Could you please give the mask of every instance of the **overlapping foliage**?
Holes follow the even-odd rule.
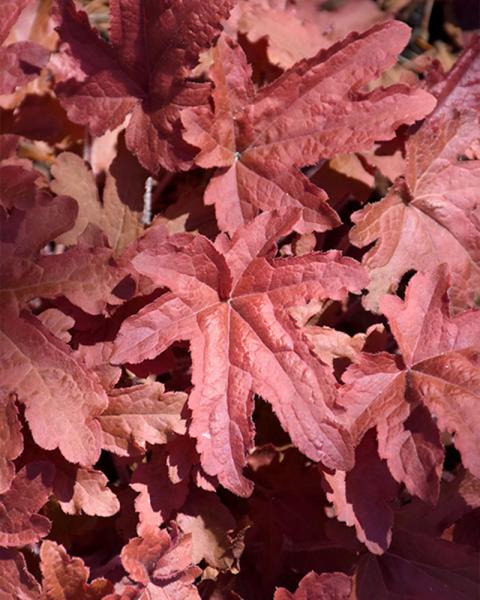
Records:
[[[480,468],[480,37],[457,29],[453,43],[428,44],[422,29],[416,46],[405,20],[415,24],[422,2],[278,0],[117,0],[81,3],[70,0],[6,0],[0,4],[1,77],[0,250],[0,598],[49,600],[218,599],[330,600],[377,599],[467,600],[478,591]]]

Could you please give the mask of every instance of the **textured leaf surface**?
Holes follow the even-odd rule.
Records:
[[[182,393],[165,392],[162,384],[156,382],[148,384],[143,384],[124,389],[116,388],[109,393],[109,405],[99,418],[103,439],[102,446],[122,457],[139,450],[145,450],[147,444],[160,444],[166,442],[169,434],[175,432],[181,434],[185,432],[185,423],[181,416],[181,412],[187,397]]]
[[[397,86],[367,94],[361,93],[361,88],[391,65],[408,40],[408,28],[398,22],[390,22],[373,28],[363,35],[353,35],[330,49],[296,65],[255,95],[245,57],[240,48],[222,37],[215,51],[215,61],[211,75],[215,85],[213,114],[203,108],[184,111],[181,118],[187,130],[183,137],[201,150],[195,161],[202,167],[221,167],[206,190],[205,203],[215,205],[219,227],[231,233],[241,224],[250,220],[258,211],[289,206],[303,207],[305,215],[305,229],[322,231],[336,225],[336,216],[325,203],[326,195],[299,173],[298,168],[316,163],[337,153],[366,149],[376,140],[391,139],[400,124],[413,122],[431,112],[435,100],[426,92]],[[354,126],[359,121],[363,122],[361,131]],[[351,68],[355,64],[362,68]]]
[[[283,214],[267,213],[236,234],[227,252],[219,252],[211,242],[201,236],[180,235],[152,241],[152,247],[136,256],[132,263],[137,272],[172,290],[123,323],[115,345],[113,362],[138,362],[157,355],[177,339],[189,339],[191,343],[194,389],[188,401],[193,415],[190,433],[196,437],[203,466],[207,473],[218,476],[222,484],[238,493],[248,494],[252,487],[240,472],[253,439],[252,410],[252,391],[259,394],[271,403],[282,425],[289,433],[294,443],[311,458],[333,466],[349,466],[351,458],[349,442],[339,421],[334,383],[326,370],[313,357],[287,312],[288,307],[305,303],[313,299],[344,298],[348,291],[359,292],[365,283],[364,274],[355,261],[343,258],[337,253],[315,253],[292,259],[272,259],[271,250],[276,239],[296,226],[300,211],[289,211]]]
[[[382,201],[369,205],[351,217],[356,224],[349,236],[355,245],[363,247],[376,242],[363,258],[371,276],[367,307],[378,311],[378,302],[383,293],[395,291],[402,276],[411,269],[425,271],[434,269],[442,262],[448,264],[452,277],[451,293],[454,308],[458,310],[473,305],[478,295],[480,280],[478,241],[480,237],[478,210],[478,190],[480,186],[480,160],[473,148],[480,138],[480,121],[478,115],[480,104],[480,40],[475,39],[445,78],[431,89],[438,99],[437,108],[407,143],[406,170]]]
[[[89,576],[89,569],[85,565],[82,559],[70,557],[64,547],[49,540],[42,543],[40,551],[40,565],[43,577],[43,592],[47,600],[76,600],[82,598],[86,600],[100,600],[108,593],[112,591],[112,584],[104,579],[96,579],[91,583],[87,583]]]
[[[21,431],[21,424],[19,418],[14,396],[10,396],[6,393],[0,403],[0,493],[6,492],[9,488],[15,474],[15,468],[12,461],[18,457],[23,451],[23,439]]]
[[[23,554],[17,551],[4,548],[0,550],[0,594],[5,598],[18,598],[22,600],[40,600],[41,596],[41,589],[36,579],[28,572]]]
[[[181,597],[187,600],[195,600],[201,598],[192,583],[199,572],[199,568],[192,566],[191,536],[174,534],[172,538],[165,530],[148,527],[145,528],[141,537],[131,539],[121,552],[122,563],[132,579],[141,584],[155,597],[170,599]]]
[[[3,547],[22,546],[36,542],[48,534],[51,526],[49,519],[37,513],[47,501],[52,489],[54,470],[51,464],[41,461],[36,461],[22,468],[15,477],[9,490],[0,497],[0,543]]]
[[[450,317],[447,295],[448,279],[444,268],[431,275],[416,274],[410,282],[404,302],[397,297],[385,296],[380,303],[388,319],[403,357],[403,363],[393,356],[383,353],[375,355],[363,355],[344,375],[345,385],[342,402],[350,412],[354,437],[359,440],[370,427],[376,426],[379,438],[379,455],[388,462],[390,470],[396,479],[405,483],[410,492],[434,503],[437,496],[442,453],[435,427],[425,412],[413,413],[414,407],[421,403],[435,416],[438,427],[455,433],[455,443],[465,462],[474,473],[478,473],[478,422],[476,409],[479,393],[478,348],[480,313],[472,310],[456,316]]]
[[[112,2],[111,43],[104,42],[90,26],[84,12],[77,12],[71,0],[57,2],[58,32],[79,64],[82,75],[82,81],[72,79],[58,86],[58,94],[71,119],[75,122],[87,125],[91,133],[98,136],[119,125],[130,115],[126,133],[127,146],[135,153],[144,167],[156,173],[160,166],[171,169],[187,165],[190,153],[178,133],[179,110],[185,106],[195,106],[206,102],[209,87],[185,81],[189,71],[195,64],[201,51],[208,48],[220,30],[220,21],[227,16],[231,5],[230,0],[174,2],[163,1],[118,0]]]
[[[97,378],[75,359],[71,349],[43,328],[38,320],[26,314],[21,319],[5,311],[0,320],[2,367],[2,385],[8,392],[16,394],[20,402],[25,405],[25,415],[36,443],[49,451],[58,447],[68,461],[85,465],[93,465],[99,457],[101,444],[101,427],[96,417],[107,407],[107,397]]]

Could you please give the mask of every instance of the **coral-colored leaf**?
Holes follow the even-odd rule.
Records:
[[[352,585],[350,577],[343,573],[326,573],[318,574],[314,572],[310,572],[301,580],[297,589],[294,593],[290,593],[286,589],[282,588],[277,589],[274,596],[274,600],[348,600],[350,597]]]
[[[143,229],[140,220],[143,203],[143,195],[146,176],[145,171],[138,165],[133,157],[129,160],[124,151],[122,156],[118,155],[106,175],[103,197],[101,202],[94,175],[77,155],[66,152],[59,155],[51,171],[54,178],[50,187],[56,194],[69,196],[77,200],[79,207],[79,213],[74,228],[59,237],[58,242],[70,245],[76,243],[79,236],[90,222],[96,225],[106,234],[110,246],[119,254],[128,244],[136,239]]]
[[[95,463],[99,456],[101,443],[101,428],[96,418],[107,406],[107,397],[97,378],[75,359],[70,348],[47,331],[36,318],[26,313],[20,318],[8,311],[3,311],[0,320],[0,352],[2,356],[2,384],[7,391],[16,394],[20,402],[25,404],[25,415],[36,443],[49,451],[58,447],[67,460],[87,466]]]
[[[96,579],[90,583],[86,583],[89,577],[89,570],[81,558],[70,557],[63,546],[49,540],[43,542],[40,551],[40,566],[43,577],[42,588],[46,600],[100,600],[113,590],[112,583],[102,578]]]
[[[365,34],[353,36],[308,60],[300,62],[255,95],[244,55],[241,49],[226,38],[221,38],[215,50],[215,60],[211,75],[215,85],[213,114],[205,108],[186,109],[182,114],[185,140],[201,149],[195,161],[202,167],[221,167],[210,183],[205,195],[205,202],[216,206],[217,219],[221,229],[233,233],[239,225],[250,220],[258,211],[290,206],[304,208],[305,230],[325,231],[338,223],[336,215],[326,204],[326,195],[297,170],[340,152],[357,151],[370,148],[374,141],[393,138],[397,126],[422,118],[433,109],[435,102],[432,96],[423,91],[397,86],[367,94],[361,92],[362,87],[391,65],[408,40],[409,29],[396,21],[373,27]]]
[[[194,389],[188,402],[193,414],[190,433],[197,438],[197,447],[202,457],[202,466],[208,474],[218,476],[222,484],[240,494],[249,494],[252,485],[240,473],[253,440],[252,391],[259,394],[271,403],[282,425],[299,448],[313,460],[321,460],[331,466],[349,468],[351,459],[350,448],[336,408],[336,387],[327,370],[313,357],[288,313],[288,307],[304,304],[313,299],[344,299],[349,290],[358,293],[365,284],[364,275],[355,260],[341,257],[339,253],[313,253],[295,258],[272,258],[275,239],[293,227],[300,216],[299,210],[282,213],[266,213],[238,232],[229,245],[220,237],[218,245],[225,244],[223,253],[204,237],[181,234],[152,241],[152,247],[138,254],[131,263],[138,272],[149,277],[159,286],[167,286],[172,290],[124,322],[115,344],[114,362],[138,362],[157,355],[177,339],[190,339],[191,345]]]
[[[438,98],[437,108],[407,143],[406,172],[396,182],[384,199],[355,213],[352,218],[356,224],[349,237],[355,245],[363,247],[375,242],[375,246],[364,256],[364,263],[370,272],[370,293],[366,300],[368,308],[378,310],[378,302],[383,293],[395,291],[403,275],[410,270],[429,271],[444,262],[449,265],[452,276],[451,294],[454,308],[460,310],[474,304],[480,284],[480,254],[478,244],[480,233],[478,206],[478,190],[480,186],[480,159],[471,150],[480,137],[480,120],[478,114],[480,103],[480,38],[477,38],[458,60],[446,77],[431,90]]]
[[[14,396],[6,394],[0,400],[0,494],[6,492],[9,488],[15,474],[15,469],[12,461],[20,455],[23,449],[23,439],[21,431],[21,424],[18,417],[18,410],[16,405]]]
[[[145,527],[141,537],[132,538],[123,549],[121,555],[122,563],[132,579],[150,589],[153,597],[158,593],[159,598],[163,597],[167,599],[182,598],[186,600],[195,600],[201,598],[192,583],[201,570],[192,565],[192,547],[190,535],[181,535],[174,531],[171,537],[166,531],[153,527]]]
[[[37,513],[47,501],[52,489],[54,469],[50,463],[43,461],[37,461],[27,465],[20,470],[15,477],[9,490],[4,494],[0,496],[0,545],[6,547],[27,545],[38,541],[49,533],[51,525],[49,519]]]
[[[110,516],[118,512],[120,507],[118,498],[107,486],[108,480],[103,473],[92,468],[88,469],[80,467],[74,470],[66,467],[61,474],[58,469],[55,480],[55,493],[64,512],[68,514],[78,514],[82,512],[91,516]]]
[[[165,392],[163,384],[156,382],[124,388],[116,388],[109,393],[109,405],[99,418],[103,438],[102,447],[121,456],[126,456],[146,449],[146,444],[161,444],[166,442],[169,434],[174,432],[181,434],[185,432],[185,422],[180,415],[187,398],[186,394],[181,393]]]
[[[16,550],[4,549],[0,549],[0,597],[7,599],[14,598],[21,600],[41,600],[41,589],[36,579],[31,575],[27,569],[24,557],[22,553]]]
[[[466,465],[477,475],[480,467],[476,450],[480,442],[477,405],[480,392],[479,383],[478,333],[480,325],[480,312],[472,310],[450,317],[447,295],[448,280],[445,269],[441,268],[431,275],[417,274],[411,281],[407,290],[405,303],[397,297],[386,296],[382,299],[381,306],[388,319],[403,356],[403,363],[393,356],[383,353],[375,355],[364,354],[344,375],[343,403],[350,412],[354,437],[359,440],[370,427],[376,426],[379,438],[379,453],[388,463],[391,472],[398,481],[403,481],[410,492],[434,503],[438,493],[438,480],[441,470],[442,452],[435,426],[426,412],[414,412],[416,405],[425,406],[436,418],[438,427],[455,433],[455,443]]]
[[[232,0],[173,2],[150,0],[116,0],[111,3],[111,43],[106,43],[91,29],[85,14],[76,10],[72,0],[56,1],[57,17],[59,21],[58,32],[79,65],[83,76],[81,81],[73,79],[58,85],[57,89],[61,102],[74,122],[87,125],[92,134],[99,135],[120,125],[129,114],[130,119],[126,132],[127,145],[137,156],[144,167],[155,173],[162,166],[169,169],[187,166],[192,153],[179,136],[179,110],[186,106],[196,106],[206,102],[209,86],[186,81],[189,71],[196,63],[200,52],[209,47],[221,28],[220,21],[228,15]]]

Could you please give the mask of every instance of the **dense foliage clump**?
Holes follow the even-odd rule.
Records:
[[[109,0],[4,0],[0,3],[1,71],[0,196],[0,598],[39,600],[240,600],[365,600],[369,599],[468,600],[478,593],[480,472],[480,36],[461,29],[437,3],[402,0]],[[458,3],[459,24],[465,24],[465,3]]]

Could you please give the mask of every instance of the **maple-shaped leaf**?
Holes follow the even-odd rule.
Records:
[[[305,576],[300,582],[296,591],[292,594],[284,588],[278,588],[275,593],[274,600],[348,600],[351,596],[352,585],[351,578],[345,574],[340,572],[318,574],[312,571]]]
[[[45,600],[101,600],[109,593],[113,591],[112,583],[102,578],[98,578],[88,584],[90,571],[81,558],[75,557],[70,557],[63,546],[53,541],[48,540],[43,542],[40,551],[40,568],[43,576],[42,589]]]
[[[193,415],[189,432],[196,438],[203,467],[208,474],[217,476],[224,486],[241,495],[249,495],[252,485],[241,473],[252,444],[254,431],[251,415],[253,408],[252,391],[271,403],[283,427],[300,450],[312,459],[337,468],[350,468],[351,452],[349,439],[339,421],[340,415],[336,407],[336,388],[332,376],[312,354],[288,312],[292,306],[305,304],[313,299],[344,299],[349,291],[358,293],[366,283],[364,273],[355,260],[342,257],[339,252],[313,253],[298,257],[274,258],[275,241],[295,228],[301,219],[300,210],[291,209],[281,213],[275,211],[263,214],[247,226],[241,227],[231,241],[220,235],[215,245],[202,235],[182,234],[164,237],[151,230],[152,242],[148,248],[148,235],[142,243],[143,249],[131,262],[137,272],[152,279],[160,287],[168,287],[172,291],[163,295],[123,323],[115,343],[113,363],[139,362],[157,355],[177,340],[190,340],[193,365],[192,380],[194,388],[188,400]]]
[[[187,398],[186,394],[179,392],[165,392],[164,386],[158,382],[135,385],[128,388],[115,388],[109,393],[108,406],[99,418],[103,438],[102,447],[120,456],[126,456],[145,450],[147,444],[162,444],[166,443],[170,434],[175,433],[181,434],[185,432],[185,422],[180,415]]]
[[[361,355],[345,373],[342,403],[350,413],[353,437],[358,441],[370,427],[377,427],[380,457],[387,461],[389,469],[397,481],[404,482],[409,491],[423,499],[432,502],[436,500],[443,455],[436,426],[422,405],[434,416],[439,429],[454,433],[454,443],[461,453],[464,464],[475,474],[480,474],[480,464],[477,450],[480,442],[477,404],[480,391],[480,362],[478,344],[480,333],[480,311],[470,310],[456,316],[450,316],[447,294],[448,278],[444,268],[440,268],[431,275],[417,273],[410,282],[403,302],[399,297],[385,296],[380,304],[398,344],[403,359],[386,353]]]
[[[6,395],[2,390],[3,397],[0,397],[0,494],[6,492],[9,488],[15,474],[15,469],[12,461],[18,457],[22,452],[23,448],[23,439],[21,431],[22,427],[18,415],[18,410],[16,405],[14,396]]]
[[[422,118],[432,110],[436,100],[427,92],[397,85],[368,94],[361,89],[393,64],[410,37],[407,25],[392,21],[375,27],[361,35],[353,34],[340,43],[308,60],[299,62],[272,83],[255,94],[245,56],[240,47],[222,36],[215,50],[211,77],[215,84],[213,112],[204,107],[188,109],[182,112],[182,121],[186,129],[184,140],[201,149],[195,160],[202,168],[219,167],[205,193],[205,203],[215,205],[219,228],[232,234],[239,225],[252,219],[258,211],[290,206],[303,207],[306,229],[323,231],[338,224],[338,217],[326,203],[327,195],[298,170],[339,153],[370,149],[374,141],[392,139],[398,126]]]
[[[25,312],[19,318],[10,311],[3,310],[0,316],[0,346],[2,387],[8,392],[16,395],[19,401],[25,405],[25,416],[36,444],[49,451],[58,447],[67,460],[87,466],[94,464],[100,455],[101,441],[101,428],[96,418],[107,406],[107,397],[97,377],[86,369],[74,356],[70,347],[56,338],[42,326],[39,320]]]
[[[42,68],[47,64],[49,53],[45,48],[33,42],[23,41],[0,47],[0,61],[2,65],[0,76],[0,95],[9,94],[13,92],[17,86],[23,85],[38,76]],[[32,0],[4,0],[0,7],[0,44],[4,43],[10,31],[25,7],[29,4]]]
[[[188,167],[193,153],[181,138],[179,131],[179,112],[184,107],[204,104],[208,99],[209,85],[186,81],[190,69],[195,66],[200,52],[208,48],[221,30],[221,21],[227,17],[232,4],[232,0],[187,0],[116,0],[110,3],[110,43],[105,42],[90,26],[85,13],[76,11],[73,0],[62,0],[55,3],[59,24],[57,28],[61,41],[67,45],[82,74],[82,80],[72,79],[57,86],[57,93],[72,122],[86,124],[93,135],[98,136],[118,126],[130,115],[126,131],[126,144],[145,168],[155,174],[161,165],[169,170]]]
[[[79,212],[74,228],[58,237],[57,242],[69,245],[75,244],[89,223],[97,225],[106,235],[110,246],[118,255],[125,247],[139,236],[143,229],[140,219],[143,206],[143,196],[146,174],[133,157],[129,158],[125,151],[119,152],[114,163],[107,172],[101,201],[94,174],[80,157],[70,152],[60,154],[51,170],[53,178],[50,187],[54,193],[74,198],[79,203]]]
[[[170,600],[177,598],[188,600],[199,600],[200,596],[193,584],[194,579],[200,574],[201,570],[192,564],[192,547],[190,535],[183,535],[174,530],[170,536],[167,531],[148,526],[143,529],[141,537],[132,538],[122,550],[121,555],[122,564],[132,580],[144,586],[153,598],[163,598]]]
[[[411,270],[426,271],[435,269],[440,263],[448,263],[452,277],[451,297],[456,311],[475,304],[480,284],[480,251],[478,242],[480,235],[478,200],[480,184],[480,157],[474,148],[480,138],[480,36],[465,51],[443,80],[431,89],[438,99],[437,108],[406,143],[406,165],[404,175],[397,179],[384,200],[367,206],[352,216],[355,226],[351,229],[350,238],[355,246],[363,247],[377,242],[364,256],[363,261],[371,275],[366,307],[377,312],[379,299],[384,293],[394,291],[405,273]]]
[[[15,598],[19,600],[41,600],[41,591],[40,586],[36,579],[27,569],[25,559],[22,553],[16,550],[2,548],[0,551],[0,597],[6,600]]]
[[[36,542],[47,535],[50,530],[51,524],[48,518],[37,513],[47,501],[52,490],[54,468],[50,463],[43,461],[36,461],[24,466],[16,475],[9,490],[0,497],[0,545],[5,547],[22,546]]]
[[[392,477],[385,462],[381,460],[378,456],[374,430],[370,430],[365,436],[356,450],[354,468],[348,472],[337,471],[333,474],[325,473],[325,478],[331,489],[327,496],[334,506],[336,517],[350,526],[355,526],[358,539],[364,543],[373,554],[380,554],[390,546],[394,516],[393,511],[393,502],[398,492],[399,486]]]

